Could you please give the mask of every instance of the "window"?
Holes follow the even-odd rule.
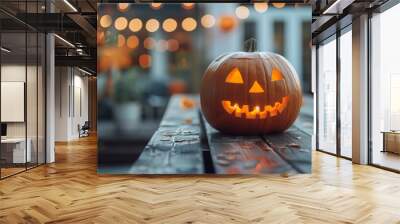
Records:
[[[352,158],[352,34],[351,29],[349,31],[341,35],[340,40],[340,152],[341,156]]]
[[[400,51],[400,45],[397,43],[400,38],[400,33],[393,27],[397,27],[400,20],[400,5],[397,5],[379,14],[374,15],[371,19],[371,74],[371,91],[370,104],[371,136],[372,146],[370,155],[372,164],[396,170],[400,170],[400,105],[398,97],[400,94],[400,64],[398,58],[398,54]]]
[[[330,41],[319,46],[318,51],[318,99],[318,121],[317,126],[318,130],[317,149],[331,153],[336,153],[336,138],[337,129],[336,120],[336,78],[337,74],[336,69],[336,40],[333,36]]]

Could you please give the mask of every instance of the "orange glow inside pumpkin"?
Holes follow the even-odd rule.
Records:
[[[227,113],[232,114],[236,117],[238,118],[253,119],[259,118],[260,119],[266,119],[268,116],[273,117],[277,116],[278,114],[283,112],[286,107],[287,107],[289,99],[289,96],[284,96],[286,97],[282,97],[281,101],[276,102],[273,104],[269,105],[265,105],[262,107],[258,106],[258,105],[253,107],[250,111],[250,106],[246,104],[239,106],[239,104],[235,103],[234,102],[232,106],[232,102],[228,100],[224,100],[222,101],[222,105],[224,109]]]
[[[252,86],[249,91],[249,93],[263,93],[264,91],[260,84],[256,81],[255,80]]]
[[[244,83],[243,80],[242,76],[238,68],[234,68],[228,75],[225,80],[226,83],[231,83],[240,84]]]
[[[282,74],[279,70],[274,68],[272,71],[272,73],[271,77],[272,81],[278,81],[283,79]]]
[[[251,106],[247,104],[243,104],[241,107],[238,103],[234,103],[229,100],[222,100],[222,106],[227,113],[233,115],[238,118],[253,119],[265,119],[269,116],[270,117],[274,117],[283,112],[287,106],[289,100],[289,96],[284,96],[281,100],[276,102],[272,104],[260,106],[259,105]],[[242,75],[238,68],[234,68],[227,76],[225,80],[226,83],[240,84],[244,83]],[[260,84],[255,80],[248,93],[264,93],[264,90]],[[271,80],[276,81],[283,80],[282,74],[277,68],[273,68],[271,75]]]

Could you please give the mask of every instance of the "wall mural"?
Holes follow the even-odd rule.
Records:
[[[98,54],[98,174],[275,174],[289,175],[311,172],[311,136],[313,132],[313,96],[305,86],[311,86],[304,80],[311,80],[311,74],[304,62],[311,63],[311,58],[303,58],[304,52],[310,51],[310,36],[302,28],[306,22],[311,26],[311,9],[308,5],[253,3],[249,4],[227,3],[156,3],[144,4],[114,3],[100,3],[99,8],[97,35]],[[287,33],[294,30],[300,33]]]

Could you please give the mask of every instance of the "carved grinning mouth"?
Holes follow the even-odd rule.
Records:
[[[228,100],[225,100],[221,101],[223,107],[227,113],[232,114],[236,117],[241,118],[244,113],[246,119],[255,119],[257,118],[262,119],[266,119],[268,116],[273,117],[278,115],[278,113],[282,113],[282,112],[287,106],[289,99],[288,95],[284,97],[283,96],[281,102],[276,102],[272,105],[266,105],[263,107],[257,106],[253,106],[252,110],[250,111],[249,105],[245,104],[241,106],[235,102],[232,106],[232,102]]]

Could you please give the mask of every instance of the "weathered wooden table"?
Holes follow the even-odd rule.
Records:
[[[282,174],[299,173],[311,173],[311,136],[294,126],[284,133],[259,136],[234,136],[222,134],[210,126],[203,117],[199,109],[199,103],[198,96],[192,95],[174,95],[170,101],[159,128],[153,136],[138,159],[130,169],[128,173],[145,174],[203,174],[207,173],[228,174],[259,174],[278,173]],[[195,106],[190,104],[195,101]]]

